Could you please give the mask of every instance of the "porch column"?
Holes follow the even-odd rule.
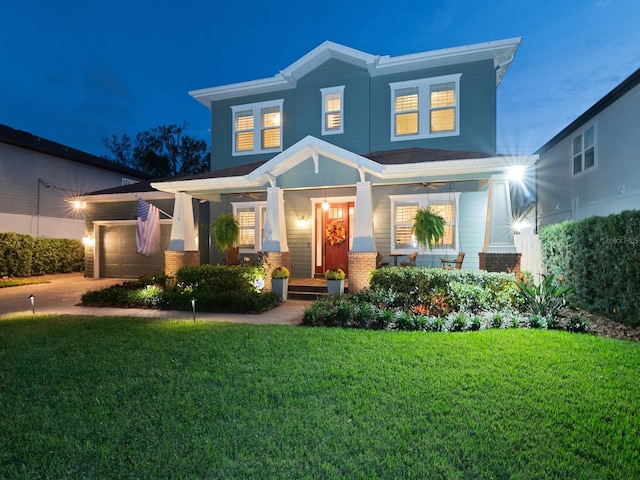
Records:
[[[353,238],[351,252],[376,252],[373,231],[373,218],[372,195],[372,189],[371,182],[356,182],[355,216]]]
[[[376,268],[376,252],[373,229],[373,216],[372,189],[371,182],[360,181],[356,185],[356,194],[354,227],[352,247],[348,254],[349,287],[348,287],[349,293],[356,293],[369,286],[369,272]]]
[[[165,274],[172,278],[182,266],[189,265],[199,265],[200,261],[200,253],[196,244],[195,237],[195,227],[192,202],[192,197],[184,192],[180,192],[175,195],[173,216],[170,241],[168,248],[165,252]]]
[[[507,175],[494,175],[489,180],[488,199],[483,249],[479,254],[480,269],[490,271],[504,271],[516,273],[520,271],[520,256],[517,252],[513,236],[510,193]]]
[[[192,197],[184,192],[180,192],[175,195],[174,208],[170,241],[168,250],[175,251],[193,251],[198,249],[195,241],[195,227],[192,202]]]
[[[268,187],[267,192],[266,219],[264,228],[263,251],[268,252],[289,252],[288,248],[284,210],[283,191],[278,187]]]

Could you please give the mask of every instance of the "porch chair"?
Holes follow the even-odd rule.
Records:
[[[380,252],[378,252],[376,258],[376,268],[380,268],[385,266],[389,266],[389,262],[387,261],[383,261],[384,257]]]
[[[462,265],[465,254],[464,252],[459,252],[456,259],[450,260],[449,259],[441,258],[441,267],[445,269],[461,269],[461,265]]]
[[[400,266],[416,266],[416,261],[418,253],[418,251],[417,251],[409,255],[408,256],[408,261],[404,261],[400,262]]]

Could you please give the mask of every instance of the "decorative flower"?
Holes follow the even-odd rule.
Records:
[[[264,288],[265,284],[265,283],[264,279],[260,277],[261,278],[257,278],[254,282],[253,285],[256,289],[256,290],[260,291]]]
[[[325,273],[325,278],[328,280],[344,280],[346,275],[345,276],[345,272],[341,269],[340,268],[336,269],[328,269]]]
[[[346,238],[346,232],[344,226],[340,223],[334,220],[326,227],[326,238],[330,245],[337,245],[343,242]]]
[[[271,278],[274,279],[284,279],[289,278],[290,274],[289,270],[285,267],[281,266],[274,269],[271,274]]]

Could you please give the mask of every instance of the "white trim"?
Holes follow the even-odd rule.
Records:
[[[321,120],[322,128],[322,135],[327,135],[340,134],[344,133],[345,112],[344,103],[344,85],[340,86],[325,88],[320,88],[321,96],[321,104],[322,116]],[[335,94],[340,94],[340,108],[339,112],[340,118],[340,126],[336,129],[328,129],[326,123],[326,117],[327,113],[326,106],[326,96]],[[336,110],[331,112],[337,112]]]
[[[596,120],[584,125],[581,129],[575,130],[570,138],[570,165],[571,177],[579,177],[590,172],[597,170],[598,161],[597,148],[597,133]],[[585,167],[586,158],[585,157],[585,146],[584,133],[593,128],[593,144],[594,164],[588,168]],[[581,137],[581,169],[578,173],[574,172],[574,159],[575,155],[573,149],[574,140],[579,136]]]
[[[331,42],[326,41],[279,73],[272,77],[245,82],[189,91],[190,96],[208,108],[211,108],[211,102],[256,94],[270,93],[295,88],[298,80],[330,58],[334,58],[367,69],[372,77],[419,70],[482,60],[492,60],[496,73],[496,87],[499,85],[522,41],[522,37],[508,39],[430,51],[394,57],[373,55]]]
[[[280,152],[283,150],[283,125],[284,121],[283,108],[283,99],[274,100],[240,105],[231,106],[232,114],[232,156],[255,155],[253,154]],[[261,110],[269,107],[278,107],[280,115],[280,143],[278,147],[272,148],[262,148],[262,132],[263,128],[261,124]],[[253,121],[253,149],[245,151],[236,151],[236,127],[235,125],[236,113],[242,111],[252,111]]]
[[[400,141],[443,137],[460,135],[460,82],[461,74],[453,74],[444,76],[425,78],[399,82],[393,82],[389,84],[391,93],[391,100],[390,104],[391,114],[391,128],[390,137],[391,141]],[[435,85],[443,84],[446,83],[455,83],[455,103],[453,107],[455,110],[455,129],[451,131],[438,132],[432,133],[431,130],[430,120],[432,107],[430,101],[430,88]],[[418,88],[418,133],[411,135],[396,135],[395,130],[395,91],[405,88]]]
[[[410,194],[394,195],[389,195],[390,207],[390,253],[409,254],[418,250],[419,254],[434,255],[446,255],[457,254],[459,250],[459,202],[460,192],[452,192],[448,193],[427,193],[414,195]],[[395,248],[395,212],[394,205],[396,201],[418,202],[418,208],[424,208],[428,206],[430,201],[453,201],[454,205],[454,244],[453,248],[435,248],[431,250],[424,250],[417,242],[413,248]]]
[[[267,201],[256,201],[252,202],[231,202],[232,209],[234,217],[237,217],[237,210],[242,208],[254,210],[254,216],[255,220],[254,227],[254,234],[255,242],[253,248],[240,248],[240,253],[256,253],[262,250],[263,236],[263,232],[264,226],[262,220],[262,208],[266,209],[267,205]]]

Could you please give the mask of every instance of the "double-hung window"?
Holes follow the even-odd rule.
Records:
[[[391,141],[397,141],[455,135],[459,135],[459,120],[460,112],[459,87],[461,74],[391,83]]]
[[[587,170],[595,166],[595,127],[592,125],[573,138],[572,148],[573,164],[573,173],[574,175]]]
[[[391,225],[392,253],[409,253],[421,248],[412,232],[415,215],[418,209],[429,208],[432,212],[437,213],[445,219],[444,235],[439,244],[433,247],[433,251],[457,251],[457,230],[458,226],[457,213],[457,206],[459,193],[447,194],[409,195],[391,195]]]
[[[264,224],[266,217],[266,202],[239,202],[237,203],[232,203],[234,216],[238,222],[240,229],[238,245],[241,251],[247,253],[260,251],[262,246]]]
[[[324,88],[320,89],[322,101],[322,134],[325,135],[344,133],[344,86],[338,86],[336,87]]]
[[[282,117],[283,99],[272,101],[236,106],[232,106],[233,122],[233,155],[242,155],[282,151]]]

